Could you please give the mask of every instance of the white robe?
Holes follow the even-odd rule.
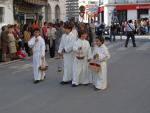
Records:
[[[73,33],[71,34],[75,35],[73,36],[77,38],[78,37],[78,33],[75,27],[74,27],[71,32]]]
[[[32,48],[33,52],[33,66],[34,76],[34,80],[39,80],[43,79],[44,75],[45,77],[45,72],[41,72],[39,69],[39,67],[42,63],[41,57],[44,57],[44,63],[45,61],[45,44],[44,39],[40,36],[36,37],[38,38],[38,42],[36,44],[35,41],[35,37],[31,38],[28,43],[29,47]]]
[[[110,55],[108,49],[105,45],[106,44],[102,44],[99,48],[98,46],[94,47],[93,56],[96,54],[100,55],[99,56],[98,62],[101,66],[101,71],[97,73],[95,72],[91,73],[93,74],[93,83],[97,89],[102,89],[102,90],[107,88],[107,61],[110,57]]]
[[[67,82],[72,80],[73,71],[72,70],[74,56],[73,53],[73,48],[74,42],[75,42],[77,37],[73,37],[75,36],[70,32],[69,34],[63,34],[61,40],[59,47],[58,53],[63,53],[64,67],[64,71],[63,80],[61,81]],[[65,51],[66,52],[63,52],[63,48]]]
[[[82,50],[83,54],[85,57],[84,59],[80,59],[80,60],[75,57],[74,59],[73,68],[73,79],[72,84],[78,85],[81,84],[87,84],[91,82],[91,78],[90,76],[92,75],[88,74],[88,59],[92,58],[91,57],[91,50],[89,42],[87,40],[83,40],[79,39],[75,42],[73,49],[75,53],[75,56],[77,52],[79,52],[78,48],[81,47],[82,47]]]

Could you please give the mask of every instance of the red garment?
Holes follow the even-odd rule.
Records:
[[[39,25],[37,23],[33,23],[32,26],[33,31],[35,29],[39,29]]]
[[[45,39],[47,36],[47,27],[45,25],[42,29],[43,38]]]
[[[20,58],[25,58],[26,56],[26,54],[21,50],[20,50],[16,52],[16,55]]]

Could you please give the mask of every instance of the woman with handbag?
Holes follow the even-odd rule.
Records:
[[[93,85],[95,86],[95,90],[103,90],[107,88],[107,61],[110,57],[110,55],[108,49],[105,45],[104,43],[104,39],[101,37],[97,37],[95,41],[96,41],[96,46],[94,47],[93,56],[93,60],[90,61],[90,63],[98,63],[96,64],[100,65],[99,71],[95,70],[97,71],[93,71]]]
[[[41,70],[43,69],[43,64],[44,66],[43,62],[45,62],[45,44],[44,40],[40,35],[40,31],[39,29],[35,29],[34,32],[34,37],[31,38],[28,43],[29,47],[32,48],[33,52],[33,63],[34,79],[35,81],[34,82],[35,84],[40,82],[41,78],[42,80],[44,76],[45,79],[45,71]]]

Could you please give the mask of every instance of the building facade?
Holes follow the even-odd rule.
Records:
[[[3,1],[5,0],[0,0],[0,29],[3,25],[12,24],[14,23],[14,19],[13,16],[14,18],[13,13],[13,4],[12,6],[13,2],[12,0],[7,0]]]
[[[43,18],[43,16],[45,12],[43,12],[43,7],[44,7],[48,4],[47,0],[13,0],[13,4],[14,12],[13,10],[14,16],[15,21],[16,21],[21,24],[25,24],[28,23],[28,24],[34,21],[35,20],[36,20],[40,23],[42,22]]]
[[[44,6],[43,12],[45,12],[44,19],[42,19],[48,22],[54,22],[52,23],[60,21],[66,21],[66,2],[65,1],[67,0],[48,0],[48,4],[45,8]]]
[[[42,24],[42,23],[46,21],[49,22],[54,22],[52,23],[59,21],[65,21],[66,19],[66,9],[65,0],[0,0],[0,28],[4,25],[13,24],[17,22],[17,23],[24,24],[33,22],[34,20],[38,20],[38,22]]]
[[[79,18],[79,0],[66,0],[66,12],[67,20],[72,18],[73,16],[75,20],[78,20]]]
[[[69,19],[73,17],[75,18],[75,20],[86,23],[88,23],[91,18],[94,18],[96,11],[97,13],[98,4],[98,0],[66,0],[66,10],[67,18]],[[84,16],[83,19],[80,15],[79,7],[81,6],[84,6],[85,8]]]
[[[112,21],[112,19],[114,8],[117,12],[117,16],[118,20],[120,23],[124,21],[126,21],[130,19],[135,20],[139,19],[146,18],[150,19],[150,0],[100,0],[99,3],[100,5],[98,11],[100,18],[100,23],[104,22],[106,25],[110,25]]]

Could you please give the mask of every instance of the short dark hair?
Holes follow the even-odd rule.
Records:
[[[39,31],[40,33],[40,29],[38,28],[37,28],[33,30],[35,31],[33,32]]]
[[[129,20],[128,23],[132,23],[132,20]]]
[[[1,30],[4,31],[5,31],[6,25],[2,26]]]
[[[87,31],[85,30],[80,30],[78,33],[79,38],[80,37],[84,34],[87,34]]]
[[[48,24],[46,23],[48,22],[44,22],[44,25]]]
[[[13,28],[14,28],[14,25],[8,25],[8,29]]]
[[[67,21],[64,25],[65,30],[66,29],[68,29],[72,30],[72,27],[70,23],[68,22]]]
[[[50,22],[49,21],[48,26],[52,26],[51,27],[54,25]]]
[[[105,39],[102,37],[96,37],[96,39],[100,40],[101,43],[102,41],[102,45],[104,43]]]

